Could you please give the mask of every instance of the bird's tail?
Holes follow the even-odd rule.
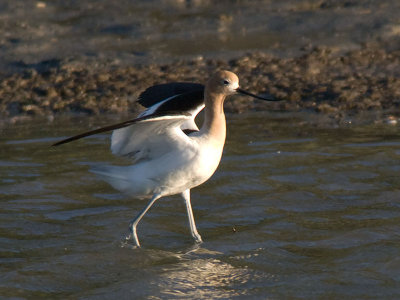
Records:
[[[116,166],[107,165],[103,166],[97,166],[89,170],[93,173],[99,176],[103,180],[107,182],[114,188],[124,193],[128,193],[130,186],[131,188],[131,183],[129,179],[129,171],[127,166]]]

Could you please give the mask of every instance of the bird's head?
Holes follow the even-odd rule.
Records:
[[[269,97],[264,97],[258,96],[244,90],[239,87],[239,79],[237,75],[232,72],[224,70],[215,72],[208,81],[206,86],[206,90],[213,94],[221,94],[227,96],[234,94],[241,94],[251,96],[257,99],[268,101],[276,101],[276,99]]]

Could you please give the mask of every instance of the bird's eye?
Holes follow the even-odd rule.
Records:
[[[223,84],[225,85],[229,85],[230,84],[229,80],[225,80],[227,79],[223,80]]]

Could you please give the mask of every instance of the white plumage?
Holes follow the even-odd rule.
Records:
[[[166,116],[141,121],[132,125],[114,131],[111,140],[111,149],[113,154],[130,157],[135,163],[129,166],[107,166],[92,171],[102,176],[115,188],[136,198],[147,198],[155,194],[162,196],[177,194],[203,183],[213,174],[217,167],[222,154],[222,148],[214,145],[210,140],[195,134],[185,135],[179,126],[191,117],[185,116]]]

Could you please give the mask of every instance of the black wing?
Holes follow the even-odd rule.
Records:
[[[193,91],[181,94],[178,95],[163,103],[154,111],[160,114],[165,113],[167,114],[172,111],[175,112],[189,113],[197,110],[200,106],[204,105],[204,92],[199,90],[197,91]]]
[[[175,83],[171,83],[155,85],[148,88],[139,96],[138,101],[141,105],[147,108],[166,99],[176,95],[189,93],[196,92],[200,92],[203,96],[204,90],[204,85],[196,83],[177,82]]]

